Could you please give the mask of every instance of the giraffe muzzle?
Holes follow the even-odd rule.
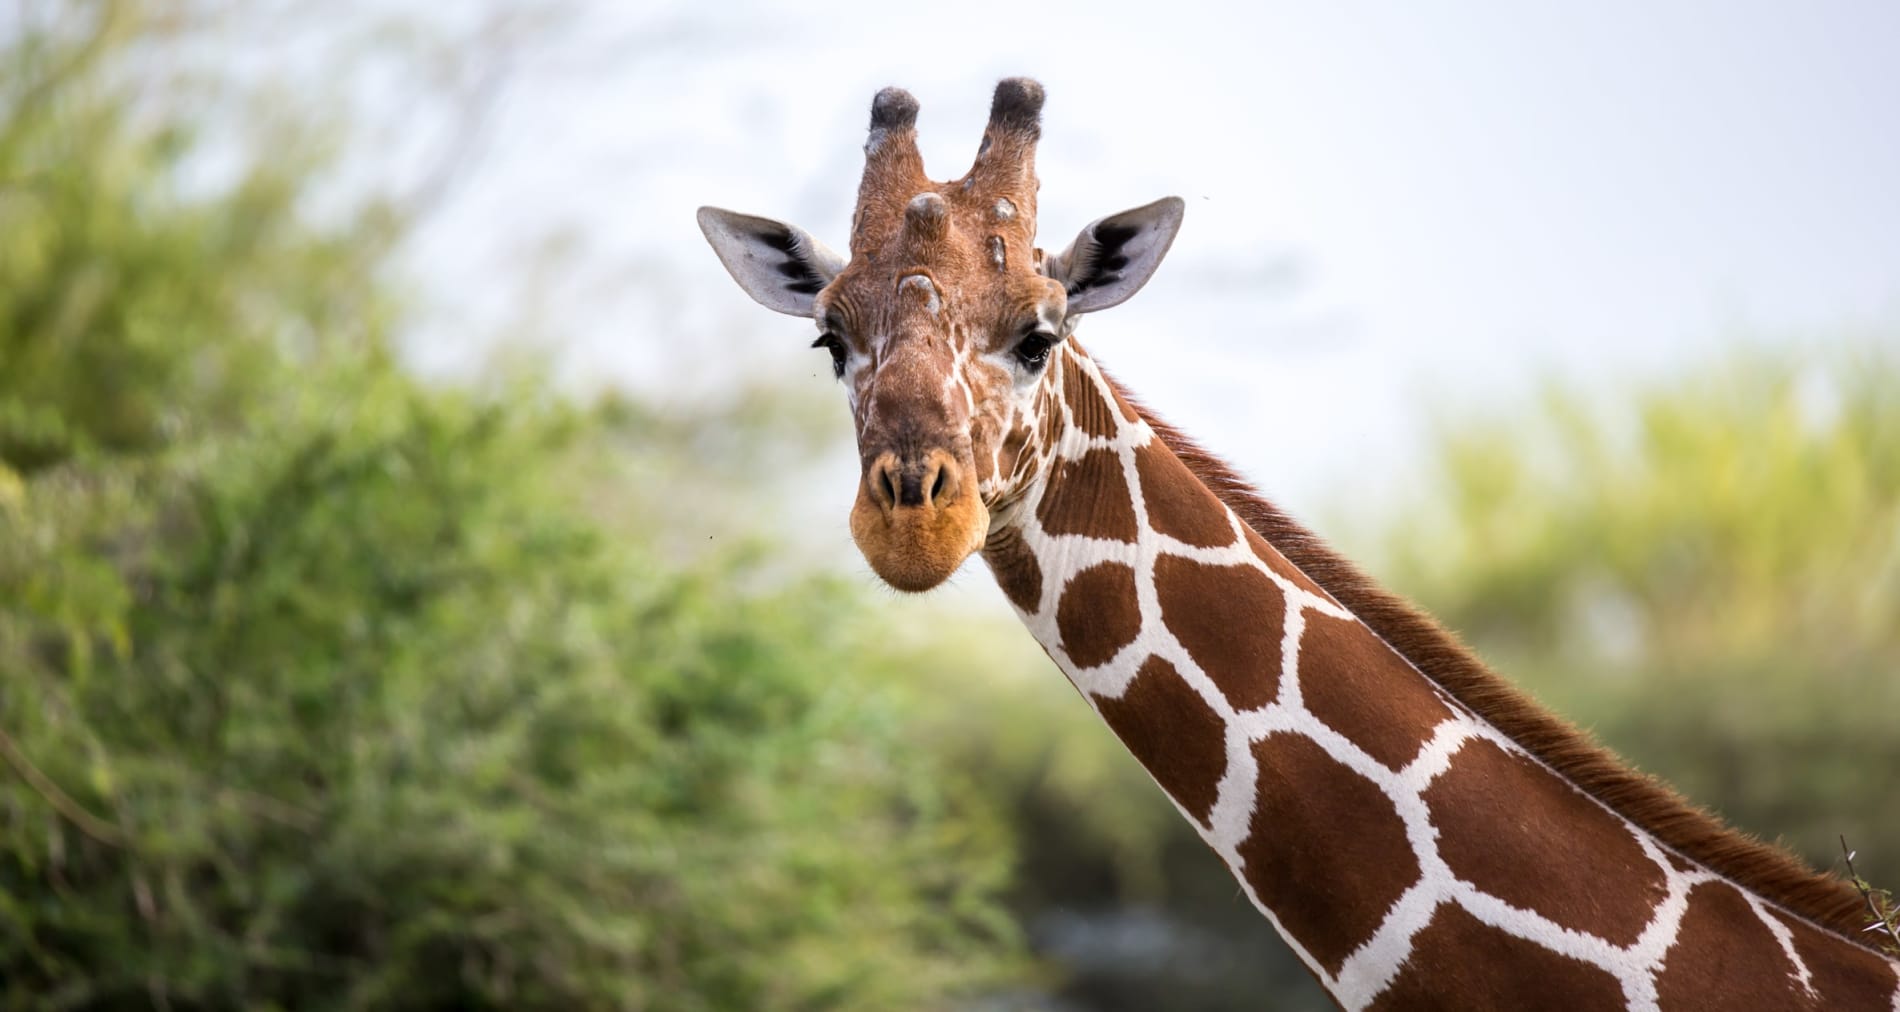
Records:
[[[938,586],[984,543],[988,527],[988,512],[976,494],[968,469],[948,451],[935,449],[920,453],[881,453],[865,468],[851,515],[851,535],[874,571],[893,588],[908,592],[923,592]]]

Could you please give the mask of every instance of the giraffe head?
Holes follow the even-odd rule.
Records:
[[[853,411],[862,470],[849,526],[873,571],[900,591],[927,591],[951,575],[1042,475],[1060,431],[1055,354],[1083,314],[1115,306],[1133,295],[1154,273],[1180,226],[1184,204],[1173,197],[1094,221],[1062,254],[1050,256],[1035,247],[1037,179],[1033,165],[1044,92],[1035,81],[1016,77],[999,83],[974,165],[961,179],[935,184],[926,177],[916,142],[917,101],[903,89],[885,88],[874,99],[847,259],[795,225],[709,207],[699,210],[698,222],[721,261],[746,293],[770,310],[812,318]]]

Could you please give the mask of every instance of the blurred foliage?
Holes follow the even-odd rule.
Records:
[[[1900,879],[1900,823],[1891,801],[1900,794],[1900,403],[1900,356],[1879,345],[1810,355],[1746,353],[1688,375],[1595,401],[1575,389],[1553,386],[1527,417],[1465,419],[1442,427],[1432,480],[1408,498],[1411,509],[1392,525],[1388,541],[1395,582],[1458,630],[1495,666],[1631,759],[1751,831],[1784,838],[1820,868],[1837,867],[1843,833],[1860,852],[1862,870],[1876,882]]]
[[[759,578],[766,550],[722,541],[683,571],[625,533],[656,490],[611,460],[629,444],[661,458],[680,434],[625,404],[570,405],[523,377],[484,392],[430,388],[397,370],[390,347],[400,317],[388,254],[401,229],[372,203],[319,229],[301,211],[320,166],[301,147],[262,144],[228,188],[180,185],[194,142],[187,112],[154,99],[139,52],[153,29],[132,4],[83,5],[5,40],[0,128],[0,906],[0,971],[7,1007],[623,1007],[627,1008],[920,1007],[993,986],[1014,969],[1015,931],[996,900],[1007,878],[1010,845],[993,806],[910,737],[926,707],[912,686],[952,665],[873,629],[854,589],[831,578]]]
[[[204,100],[215,84],[166,67],[156,54],[180,29],[141,3],[95,2],[75,4],[60,16],[12,25],[0,71],[0,368],[0,460],[26,474],[68,459],[80,450],[149,451],[192,434],[188,427],[232,425],[274,389],[270,373],[321,343],[370,345],[391,319],[391,288],[371,280],[398,233],[390,205],[370,199],[334,228],[317,229],[300,212],[332,146],[328,132],[287,116],[261,122],[248,136],[219,138],[225,149],[209,153],[198,137],[206,126],[181,111]],[[208,153],[238,167],[214,199],[187,199],[182,176],[208,172]]]

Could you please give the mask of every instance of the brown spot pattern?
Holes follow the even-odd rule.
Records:
[[[1284,928],[1330,973],[1336,973],[1343,960],[1372,936],[1392,905],[1421,874],[1402,821],[1377,785],[1334,760],[1318,744],[1303,736],[1282,731],[1255,743],[1259,790],[1248,838],[1238,847],[1247,880],[1262,903],[1275,914]]]
[[[1043,578],[1039,562],[1018,533],[1012,529],[985,549],[984,557],[1000,587],[1013,604],[1026,613],[1035,614],[1039,609]]]
[[[1168,794],[1204,826],[1217,797],[1219,784],[1226,767],[1225,724],[1201,696],[1183,681],[1174,667],[1161,658],[1150,656],[1118,699],[1096,695],[1097,706],[1110,727]]]
[[[1795,950],[1810,972],[1810,982],[1818,996],[1811,1007],[1825,1009],[1887,1008],[1900,984],[1894,965],[1865,949],[1819,930],[1805,921],[1771,912],[1790,930]],[[1795,986],[1796,994],[1806,995]]]
[[[1720,882],[1700,884],[1689,893],[1688,906],[1675,941],[1666,954],[1657,981],[1659,1004],[1666,1008],[1744,1009],[1749,1008],[1790,1008],[1806,997],[1793,976],[1795,969],[1770,931],[1733,886]]]
[[[1133,569],[1123,563],[1103,562],[1082,571],[1069,580],[1058,603],[1056,619],[1062,647],[1076,667],[1087,668],[1106,662],[1137,636],[1141,621],[1137,603]]]
[[[1052,534],[1074,534],[1133,543],[1137,539],[1138,529],[1131,496],[1118,454],[1114,450],[1099,449],[1088,452],[1079,458],[1059,463],[1037,508],[1037,516],[1045,532]]]
[[[976,415],[970,421],[970,440],[973,450],[973,468],[972,477],[979,483],[992,479],[995,475],[997,462],[990,449],[998,444],[999,425],[987,415]]]
[[[1092,437],[1114,437],[1118,430],[1113,410],[1103,400],[1093,380],[1081,369],[1077,355],[1066,355],[1063,360],[1063,389],[1075,426]]]
[[[1281,667],[1285,601],[1279,587],[1263,574],[1244,566],[1211,566],[1177,556],[1159,556],[1153,574],[1163,622],[1236,709],[1254,709],[1271,701],[1277,693]]]
[[[1667,889],[1663,871],[1650,861],[1622,823],[1592,800],[1531,761],[1509,754],[1487,740],[1468,741],[1423,795],[1440,835],[1440,851],[1455,876],[1519,908],[1532,910],[1561,925],[1626,946],[1637,939]]]
[[[1428,681],[1361,623],[1310,612],[1301,640],[1298,670],[1302,697],[1306,706],[1321,722],[1345,736],[1381,763],[1396,770],[1411,761],[1430,738],[1436,725],[1453,715],[1436,694]]]
[[[1014,475],[1030,438],[1030,428],[1019,421],[1004,438],[998,458],[998,477],[1007,480]]]
[[[1061,414],[1057,407],[1056,398],[1046,384],[1040,390],[1037,400],[1036,409],[1038,420],[1039,445],[1047,452],[1055,450],[1061,430]]]
[[[1160,440],[1153,440],[1135,451],[1135,462],[1150,525],[1157,532],[1198,547],[1221,547],[1233,543],[1234,533],[1225,507]]]
[[[1393,983],[1373,1001],[1372,1008],[1386,1010],[1449,1009],[1506,1012],[1540,1009],[1575,1010],[1626,1009],[1626,1003],[1617,978],[1601,968],[1552,951],[1483,922],[1454,903],[1439,906],[1430,923],[1414,937],[1411,954]]]

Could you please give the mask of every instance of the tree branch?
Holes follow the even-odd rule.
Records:
[[[70,796],[26,758],[10,735],[0,728],[0,754],[15,771],[60,814],[87,835],[102,843],[122,849],[126,844],[126,835],[118,826],[92,814]]]
[[[1895,906],[1890,894],[1883,890],[1876,890],[1856,873],[1853,863],[1854,852],[1849,850],[1844,835],[1839,837],[1848,874],[1850,879],[1865,901],[1871,916],[1867,931],[1883,930],[1892,941],[1892,950],[1900,956],[1900,907]]]

